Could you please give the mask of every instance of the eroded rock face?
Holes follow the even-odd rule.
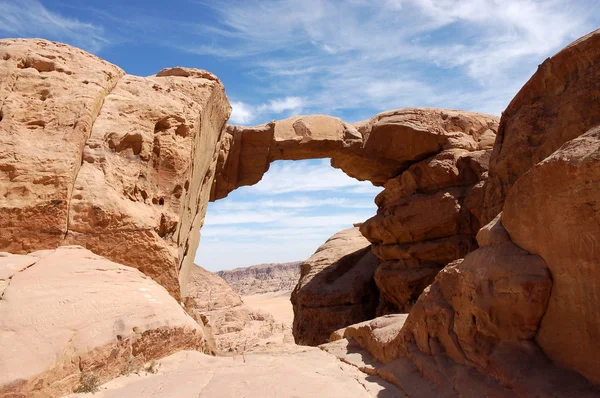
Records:
[[[333,342],[321,347],[368,373],[379,375],[405,390],[418,391],[417,386],[431,392],[431,396],[487,396],[510,397],[597,396],[599,392],[580,375],[571,370],[558,367],[547,358],[534,340],[553,288],[547,265],[541,257],[529,253],[513,243],[498,216],[478,234],[480,248],[445,267],[422,293],[405,321],[388,316],[350,326],[332,336]]]
[[[5,39],[0,41],[0,249],[16,253],[26,253],[34,250],[55,248],[61,243],[68,229],[68,215],[73,188],[82,160],[83,149],[102,106],[103,100],[116,85],[124,73],[120,68],[74,47],[42,40]]]
[[[491,148],[497,125],[496,117],[467,112],[422,108],[406,108],[380,114],[367,121],[352,126],[332,116],[320,115],[298,116],[254,127],[229,126],[227,137],[220,148],[219,163],[211,199],[216,201],[238,187],[257,183],[268,169],[271,162],[278,160],[295,160],[319,158],[331,158],[332,166],[343,170],[346,174],[359,180],[367,180],[382,187],[390,178],[395,177],[412,164],[446,149],[457,148],[472,150],[479,148]]]
[[[507,193],[516,180],[537,163],[549,156],[563,144],[600,124],[600,113],[597,104],[597,97],[600,90],[600,81],[598,77],[600,61],[600,30],[596,30],[574,42],[558,53],[541,64],[536,72],[518,93],[503,113],[494,150],[490,162],[489,180],[486,187],[484,214],[484,224],[494,218],[501,210]]]
[[[165,69],[153,77],[144,78],[127,75],[119,68],[73,47],[41,40],[8,40],[0,40],[0,198],[0,249],[18,253],[54,248],[62,243],[79,244],[114,261],[138,268],[164,286],[175,297],[180,297],[179,279],[184,283],[197,246],[218,157],[218,146],[230,109],[223,87],[215,76],[205,71],[182,68]]]
[[[204,329],[208,346],[205,352],[221,355],[232,355],[250,352],[267,345],[276,346],[280,348],[285,344],[292,343],[291,326],[276,321],[271,314],[263,311],[253,310],[244,304],[241,297],[220,277],[198,266],[194,266],[191,271],[187,288],[187,293],[183,301],[187,311]]]
[[[497,119],[483,115],[438,110],[437,121],[444,121],[441,125],[436,124],[435,113],[430,111],[429,116],[431,133],[422,132],[406,142],[410,149],[414,139],[420,145],[431,145],[424,160],[419,159],[398,176],[387,181],[384,189],[375,200],[378,207],[377,215],[363,223],[360,231],[373,245],[373,251],[381,261],[374,276],[381,294],[378,314],[401,311],[408,312],[425,287],[429,285],[441,269],[450,262],[463,257],[477,247],[474,237],[480,226],[483,195],[482,185],[487,175],[487,167],[491,150],[491,144],[497,128]],[[396,116],[392,112],[390,116],[383,116],[380,120],[387,120]],[[403,145],[401,139],[396,145]]]
[[[360,233],[357,226],[335,234],[301,265],[301,277],[291,296],[294,312],[293,332],[296,343],[304,345],[316,345],[326,342],[332,332],[342,327],[374,317],[378,294],[372,277],[379,262],[370,250],[370,244]]]
[[[15,255],[4,253],[0,256],[0,278],[4,285],[0,301],[0,395],[15,397],[57,397],[72,392],[80,383],[82,373],[91,373],[101,384],[129,370],[142,367],[146,362],[166,356],[181,350],[203,350],[203,330],[162,287],[136,269],[109,261],[81,247],[67,246],[53,250],[38,251],[27,255]]]
[[[560,365],[577,371],[596,384],[600,384],[600,320],[598,316],[598,304],[600,300],[600,267],[598,239],[600,235],[600,126],[566,144],[517,180],[507,196],[502,219],[514,242],[524,249],[545,259],[553,279],[552,294],[535,340],[549,357]]]

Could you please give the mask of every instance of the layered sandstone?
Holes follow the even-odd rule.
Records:
[[[268,169],[271,162],[278,160],[296,160],[320,158],[331,158],[331,165],[340,169],[353,178],[371,181],[374,185],[384,186],[389,179],[397,176],[412,164],[446,149],[459,148],[471,151],[481,148],[491,148],[497,125],[496,117],[468,112],[422,108],[405,108],[380,114],[369,120],[355,125],[350,125],[337,118],[324,115],[297,116],[254,127],[229,126],[220,149],[219,162],[210,200],[219,200],[238,187],[257,183]]]
[[[490,180],[483,183],[486,193],[481,220],[493,219],[476,234],[479,248],[446,266],[418,298],[404,324],[388,325],[386,320],[355,326],[333,335],[336,345],[324,347],[360,367],[379,374],[386,373],[396,385],[413,382],[414,369],[434,386],[437,396],[465,396],[548,397],[563,396],[594,397],[600,395],[597,345],[599,326],[596,308],[598,276],[595,238],[598,234],[597,200],[599,196],[598,173],[600,138],[598,107],[593,107],[598,78],[597,43],[600,31],[596,31],[572,44],[544,63],[514,99],[502,118],[490,169]],[[344,345],[354,350],[356,346],[374,357],[367,365],[339,349]],[[378,324],[392,333],[378,336]]]
[[[202,350],[204,345],[202,329],[162,287],[136,269],[112,262],[78,246],[66,246],[53,250],[40,251],[24,255],[0,254],[0,295],[0,396],[23,397],[57,397],[71,392],[79,386],[84,374],[88,374],[99,383],[105,382],[125,372],[142,368],[144,364],[182,350]]]
[[[183,300],[186,310],[199,324],[203,325],[208,348],[204,352],[221,355],[230,355],[246,353],[266,346],[270,349],[279,348],[292,342],[291,325],[276,321],[272,315],[266,311],[253,309],[243,303],[242,298],[220,277],[198,266],[194,266],[191,271],[187,288],[187,294]]]
[[[300,279],[291,296],[294,312],[293,332],[296,343],[304,345],[316,345],[326,342],[332,332],[342,327],[374,317],[378,296],[373,277],[378,261],[371,251],[369,242],[361,235],[357,227],[339,232],[327,240],[314,254],[302,264]]]
[[[290,262],[286,263],[260,264],[248,267],[238,268],[231,270],[218,271],[217,274],[227,282],[238,294],[243,296],[270,293],[278,293],[291,292],[296,285],[300,276],[300,267],[303,262]]]
[[[477,247],[474,237],[480,226],[483,194],[482,185],[487,177],[487,168],[498,120],[491,116],[460,112],[439,110],[435,112],[430,110],[427,114],[431,124],[425,128],[429,133],[422,132],[419,145],[431,145],[424,160],[418,159],[396,177],[389,179],[375,201],[378,206],[377,214],[362,224],[360,231],[373,245],[373,253],[382,261],[374,275],[380,294],[378,314],[400,311],[408,312],[421,293],[433,280],[439,271],[448,263],[464,256]],[[367,125],[377,125],[386,120],[392,129],[399,116],[405,117],[405,111],[383,113],[372,119]],[[398,145],[410,145],[411,141],[405,142],[398,138]]]
[[[218,143],[230,110],[223,86],[215,76],[205,71],[181,68],[166,69],[154,76],[144,78],[127,75],[119,68],[73,47],[41,40],[0,40],[0,202],[0,249],[15,253],[54,248],[63,242],[82,245],[110,259],[139,269],[167,288],[173,296],[179,297],[179,279],[184,283],[196,249],[218,157]]]

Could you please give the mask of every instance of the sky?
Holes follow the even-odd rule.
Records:
[[[385,110],[411,106],[444,107],[499,115],[541,62],[577,38],[600,27],[600,0],[342,0],[210,0],[0,0],[0,37],[41,37],[78,46],[122,67],[127,73],[146,76],[176,65],[208,69],[222,80],[233,109],[230,123],[248,125],[259,124],[297,114],[323,113],[337,116],[349,122],[361,121]],[[375,214],[373,199],[379,190],[368,183],[358,183],[328,165],[327,159],[296,162],[276,162],[259,184],[234,191],[228,198],[210,205],[196,262],[212,270],[270,262],[304,260],[333,233]]]

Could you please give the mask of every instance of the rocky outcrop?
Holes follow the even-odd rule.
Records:
[[[566,142],[581,135],[590,129],[600,124],[600,113],[596,105],[600,84],[598,77],[598,65],[600,61],[600,30],[596,30],[574,42],[552,57],[547,59],[539,66],[537,71],[517,94],[503,113],[495,146],[490,161],[489,180],[485,187],[484,224],[495,217],[501,210],[506,196],[514,182],[532,167],[550,155]]]
[[[378,296],[373,277],[378,261],[370,250],[370,244],[360,233],[356,227],[335,234],[301,265],[301,277],[291,296],[294,312],[293,334],[297,344],[308,345],[316,345],[326,342],[332,332],[342,327],[374,317]]]
[[[98,383],[103,383],[123,373],[142,368],[144,364],[182,350],[203,350],[203,333],[200,327],[161,286],[135,269],[109,261],[80,247],[67,246],[52,250],[40,251],[25,255],[0,254],[0,396],[21,397],[56,397],[73,392],[87,375]]]
[[[291,292],[296,285],[300,276],[300,267],[303,262],[290,262],[288,263],[258,264],[258,265],[230,270],[219,271],[215,273],[225,280],[229,286],[239,294],[243,296],[248,295],[270,293]]]
[[[549,397],[562,396],[595,397],[600,395],[597,342],[600,328],[595,305],[598,301],[598,257],[595,249],[596,237],[600,232],[596,211],[599,194],[600,128],[598,108],[593,106],[598,80],[597,43],[600,31],[596,31],[572,44],[542,65],[511,103],[501,120],[500,130],[492,158],[481,221],[488,219],[492,211],[503,210],[476,234],[479,248],[445,267],[419,297],[401,328],[386,326],[386,330],[400,329],[394,337],[377,338],[377,327],[356,325],[334,335],[336,346],[323,347],[350,361],[338,346],[354,344],[375,358],[365,367],[379,374],[385,371],[395,376],[389,379],[400,387],[413,373],[409,367],[418,369],[420,375],[433,384],[439,396],[488,396]]]
[[[239,295],[220,277],[198,266],[194,266],[191,271],[183,303],[187,311],[199,324],[203,325],[208,348],[204,352],[220,355],[232,355],[245,353],[256,350],[268,345],[280,347],[284,344],[292,342],[291,326],[276,321],[273,316],[265,311],[254,310],[245,305]]]
[[[439,110],[437,114],[430,110],[429,117],[437,116],[439,126],[434,123],[429,127],[435,134],[424,135],[420,145],[425,145],[429,139],[431,148],[425,160],[417,161],[396,177],[387,181],[385,188],[377,197],[375,201],[378,206],[378,214],[361,225],[360,231],[373,245],[373,252],[382,261],[374,276],[381,295],[378,314],[400,311],[408,312],[425,287],[431,283],[439,271],[448,263],[464,256],[477,247],[474,237],[480,227],[483,192],[482,187],[487,175],[487,167],[497,124],[496,118],[481,115]],[[383,120],[392,119],[388,122],[393,125],[395,113],[387,113],[373,119],[370,123],[375,125]],[[440,136],[445,140],[443,145],[435,145]]]
[[[496,117],[460,111],[419,108],[406,108],[380,114],[369,120],[352,126],[332,116],[320,115],[298,116],[254,127],[229,126],[219,152],[219,162],[210,200],[221,199],[237,187],[256,184],[268,169],[271,162],[278,160],[296,160],[318,158],[331,158],[331,165],[359,180],[367,180],[382,187],[389,179],[397,176],[412,164],[446,149],[457,148],[472,150],[482,147],[491,148],[497,124]]]
[[[600,220],[600,126],[568,142],[550,156],[535,166],[515,182],[506,199],[502,219],[513,241],[528,252],[537,254],[546,261],[553,280],[552,292],[535,340],[550,359],[559,365],[575,370],[596,384],[600,384],[600,321],[598,317],[598,304],[600,300],[600,260],[599,256]]]
[[[144,78],[127,75],[119,68],[73,47],[41,40],[0,40],[0,227],[0,249],[16,253],[52,248],[65,243],[82,245],[114,261],[138,268],[164,286],[174,297],[180,297],[179,281],[185,281],[195,253],[217,162],[219,142],[230,108],[222,85],[215,76],[205,71],[181,68],[166,69],[154,76]]]

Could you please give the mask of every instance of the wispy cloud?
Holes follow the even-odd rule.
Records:
[[[279,116],[283,113],[300,113],[304,105],[304,101],[302,97],[289,96],[284,98],[273,99],[265,103],[255,106],[239,101],[232,101],[231,103],[233,110],[229,121],[234,124],[247,125],[251,124],[265,115],[278,115]]]
[[[336,191],[341,192],[344,190],[357,190],[362,193],[376,193],[380,192],[382,188],[374,187],[370,182],[360,182],[348,176],[339,170],[333,169],[329,164],[329,159],[324,159],[320,161],[311,163],[301,162],[278,162],[271,164],[269,171],[265,175],[259,184],[247,188],[248,192],[253,193],[275,195],[294,192]]]
[[[21,37],[41,37],[53,40],[65,42],[82,48],[92,52],[96,52],[110,43],[103,26],[82,22],[77,19],[65,17],[58,13],[50,11],[38,1],[34,0],[9,1],[3,0],[0,4],[0,33],[6,36]]]
[[[538,63],[569,42],[595,28],[592,16],[598,13],[600,6],[596,1],[538,0],[391,0],[376,3],[359,0],[342,2],[333,0],[282,0],[267,2],[251,1],[214,2],[209,5],[218,16],[220,28],[206,27],[200,29],[210,40],[210,48],[201,46],[194,51],[225,57],[245,59],[249,70],[265,83],[273,93],[300,96],[311,93],[309,111],[339,112],[357,108],[369,112],[404,106],[438,106],[469,109],[499,114],[519,88],[535,70]]]

